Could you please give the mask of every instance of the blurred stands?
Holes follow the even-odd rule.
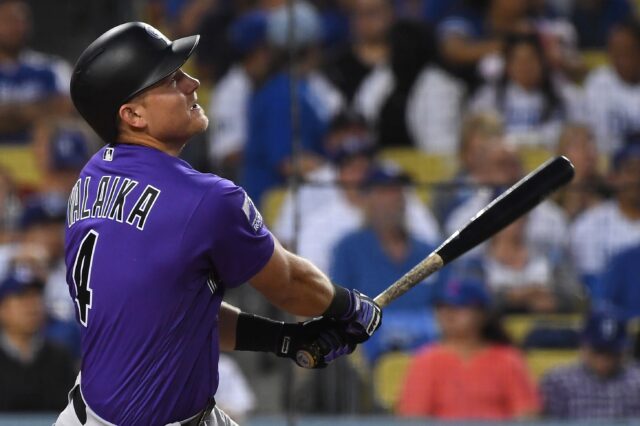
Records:
[[[197,58],[186,66],[203,84],[198,95],[203,106],[211,104],[209,133],[194,140],[182,154],[194,167],[243,181],[257,168],[265,168],[273,185],[258,176],[257,183],[266,187],[260,205],[266,223],[286,245],[298,240],[301,255],[315,254],[326,273],[338,238],[366,224],[361,186],[366,170],[379,163],[395,163],[412,178],[406,220],[410,232],[436,224],[420,236],[434,246],[446,235],[451,206],[486,192],[486,202],[513,180],[557,154],[568,155],[576,164],[576,180],[546,205],[563,221],[542,220],[528,237],[554,237],[554,250],[542,250],[566,272],[554,284],[574,283],[576,303],[569,309],[504,315],[503,324],[517,348],[523,350],[528,372],[538,380],[554,368],[577,360],[583,316],[597,302],[614,302],[634,313],[637,278],[633,272],[640,251],[626,250],[618,258],[616,240],[624,239],[625,247],[640,247],[638,208],[613,208],[617,194],[624,193],[629,206],[634,206],[632,175],[618,176],[614,162],[635,157],[640,127],[640,34],[635,26],[618,27],[640,11],[639,0],[584,1],[534,0],[447,1],[312,0],[302,3],[299,49],[294,53],[296,71],[301,77],[298,131],[289,128],[288,85],[290,81],[283,0],[235,1],[190,0],[82,1],[0,1],[0,40],[16,42],[12,51],[0,50],[0,273],[5,274],[17,253],[42,267],[50,285],[48,328],[63,311],[65,327],[71,317],[60,299],[67,295],[58,262],[42,262],[43,251],[26,245],[27,233],[19,223],[33,196],[57,192],[65,196],[84,162],[101,144],[69,108],[65,70],[86,44],[112,25],[135,18],[148,21],[175,37],[200,31],[202,38]],[[383,411],[393,412],[412,353],[391,346],[372,365],[362,352],[346,367],[331,367],[321,373],[332,389],[360,397],[362,388],[350,388],[343,377],[353,368],[364,387],[373,386]],[[255,413],[280,415],[288,404],[283,362],[247,353],[238,360],[256,391]],[[490,108],[479,107],[482,117],[470,126],[482,128],[471,161],[463,156],[465,125],[474,109],[470,103],[480,89],[499,94],[502,86],[530,80],[531,93],[506,100],[497,96]],[[32,49],[45,53],[45,70],[60,80],[31,100],[9,69],[33,65],[18,53]],[[295,217],[288,179],[296,172],[290,142],[301,138],[306,150],[301,158],[300,235],[279,231]],[[217,144],[225,134],[236,137],[221,111],[232,112],[231,123],[243,122],[263,151],[244,152],[245,140],[229,141],[231,155]],[[571,87],[572,113],[550,117],[558,127],[547,133],[545,120],[529,115],[562,96]],[[301,417],[299,425],[424,424],[385,417],[358,419]],[[540,39],[542,55],[511,56],[504,51],[507,32]],[[345,168],[336,146],[350,150],[355,138],[373,142],[371,157]],[[256,292],[244,287],[228,294],[246,310],[273,313]],[[611,223],[586,223],[569,244],[570,229],[607,207],[617,219]],[[258,31],[238,39],[232,28],[248,30],[247,17],[258,11]],[[247,71],[240,90],[224,81],[242,65]],[[365,129],[339,128],[334,121],[345,113]],[[250,117],[252,95],[266,86],[270,91],[255,111]],[[352,403],[342,413],[370,413],[377,405]],[[504,143],[506,156],[517,153],[515,164],[502,163],[495,148]],[[283,424],[283,417],[250,419],[249,425]],[[24,424],[51,424],[52,417],[24,419]],[[631,339],[640,335],[640,321],[629,325]],[[617,271],[604,273],[602,259],[610,259]],[[274,119],[260,125],[265,111],[279,114]],[[19,123],[19,138],[3,137]],[[525,123],[526,132],[513,132],[513,122]],[[14,417],[0,418],[0,424],[21,424]],[[267,159],[278,142],[279,156]],[[72,339],[67,339],[68,350],[77,351]],[[477,253],[481,260],[489,258],[482,248]],[[312,402],[305,412],[318,413]],[[270,139],[266,139],[265,125],[270,124]],[[321,414],[333,414],[324,405]],[[248,157],[255,168],[246,169]],[[227,98],[235,103],[227,111]]]

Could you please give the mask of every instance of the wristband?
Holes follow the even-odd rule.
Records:
[[[278,344],[284,328],[284,323],[280,321],[275,321],[267,318],[252,314],[240,313],[238,317],[236,331],[236,343],[235,350],[242,351],[271,352],[277,352]]]
[[[337,320],[341,320],[350,312],[352,303],[351,298],[351,293],[348,289],[334,284],[335,293],[333,298],[329,306],[323,314],[323,316]]]

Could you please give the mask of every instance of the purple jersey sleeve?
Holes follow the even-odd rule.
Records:
[[[213,237],[210,249],[210,258],[218,278],[227,287],[234,287],[246,282],[263,268],[272,256],[274,249],[274,240],[270,232],[264,224],[262,216],[255,206],[251,199],[242,188],[222,178],[209,193],[204,205],[211,209],[210,219],[213,225]]]

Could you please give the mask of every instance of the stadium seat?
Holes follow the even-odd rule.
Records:
[[[537,349],[526,352],[526,359],[529,370],[537,382],[547,371],[553,368],[571,363],[576,361],[578,357],[578,350],[553,350]]]
[[[586,66],[590,70],[592,70],[608,63],[608,58],[606,52],[603,50],[586,50],[582,52],[582,58]]]
[[[550,158],[554,156],[555,154],[547,148],[538,146],[523,146],[517,149],[525,172],[529,172],[535,169]]]
[[[392,148],[383,150],[380,154],[381,159],[395,163],[411,176],[415,183],[419,185],[418,190],[418,194],[423,201],[428,204],[430,200],[432,191],[429,184],[445,182],[451,179],[455,171],[456,159],[451,156],[428,154],[416,149],[410,148]]]
[[[411,359],[411,354],[404,352],[391,352],[380,357],[373,369],[374,390],[381,404],[386,408],[390,410],[395,406],[399,399],[407,369]]]
[[[525,339],[536,327],[579,328],[581,321],[581,316],[576,314],[548,314],[544,315],[524,314],[509,315],[504,318],[503,323],[507,332],[515,344],[521,345]]]
[[[25,146],[19,145],[8,145],[4,146],[0,146],[0,168],[6,170],[20,188],[35,188],[39,186],[42,181],[42,174],[39,169],[34,153],[30,145]]]
[[[278,217],[287,193],[287,189],[279,187],[267,191],[263,196],[260,208],[265,224],[269,227],[273,227]]]

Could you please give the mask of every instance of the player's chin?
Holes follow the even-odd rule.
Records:
[[[209,120],[207,116],[203,113],[201,113],[196,115],[192,115],[191,120],[191,126],[194,132],[199,133],[204,132],[208,128]]]

